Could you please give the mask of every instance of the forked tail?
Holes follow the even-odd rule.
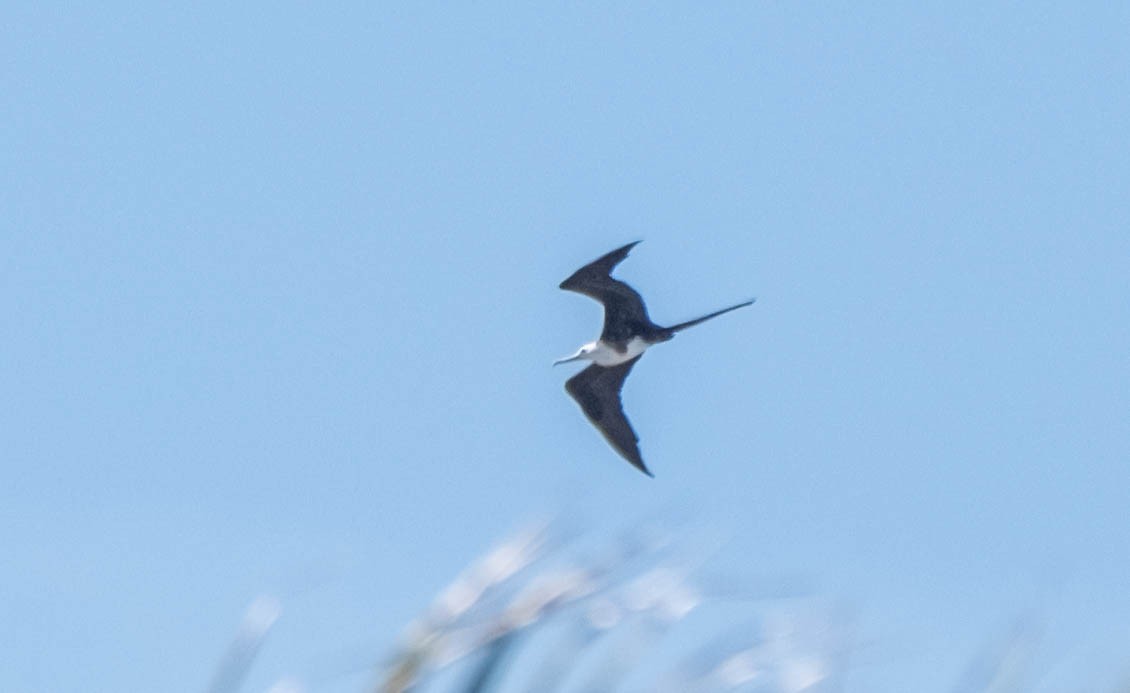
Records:
[[[722,309],[696,319],[665,328],[669,333],[673,334],[684,329],[694,326],[718,316],[742,307],[748,306],[754,303],[756,298],[748,301]]]

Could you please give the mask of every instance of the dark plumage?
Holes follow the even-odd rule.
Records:
[[[644,463],[638,447],[638,438],[623,411],[620,393],[625,379],[644,351],[653,344],[670,340],[677,332],[738,308],[752,304],[750,300],[674,326],[663,327],[651,321],[642,298],[631,286],[610,276],[612,269],[623,260],[639,240],[608,253],[578,270],[560,284],[560,288],[577,292],[595,299],[604,305],[604,321],[600,338],[595,342],[585,345],[573,356],[557,363],[581,359],[590,360],[593,364],[566,381],[566,390],[580,405],[587,418],[598,428],[609,443],[636,468],[649,476],[653,476]]]
[[[654,476],[645,465],[638,447],[638,437],[623,411],[620,392],[624,381],[634,365],[642,356],[637,356],[627,362],[609,367],[592,364],[568,380],[565,386],[567,391],[580,405],[587,418],[598,428],[609,443],[636,468],[649,476]]]

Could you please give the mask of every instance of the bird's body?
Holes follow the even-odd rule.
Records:
[[[639,470],[651,476],[638,450],[638,438],[623,412],[620,395],[624,379],[649,346],[672,339],[677,332],[738,308],[752,304],[752,300],[723,309],[699,318],[669,327],[660,326],[651,321],[641,296],[627,284],[611,277],[610,272],[639,241],[613,251],[584,266],[560,284],[560,288],[584,294],[603,304],[605,313],[603,329],[599,339],[584,345],[572,356],[555,362],[562,363],[578,360],[590,361],[591,365],[567,381],[566,390],[580,405],[585,414],[617,451]]]
[[[585,345],[581,348],[586,350],[584,358],[591,361],[598,366],[607,367],[618,365],[631,360],[641,355],[651,344],[641,337],[635,336],[619,344],[606,342],[599,339]]]

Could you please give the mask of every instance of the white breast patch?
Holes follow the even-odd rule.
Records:
[[[602,341],[597,341],[597,348],[591,353],[591,360],[598,365],[605,367],[617,365],[633,359],[643,353],[648,348],[649,344],[639,337],[633,337],[627,344],[626,351],[622,353],[613,348]]]

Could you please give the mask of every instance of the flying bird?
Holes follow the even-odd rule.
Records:
[[[639,440],[623,411],[620,392],[626,377],[648,347],[672,339],[677,332],[754,302],[750,300],[674,326],[664,327],[651,322],[641,295],[627,284],[610,276],[612,269],[623,260],[639,240],[608,253],[578,270],[560,284],[559,288],[584,294],[604,305],[604,325],[599,339],[585,344],[572,356],[556,361],[554,365],[580,360],[591,361],[590,365],[566,382],[565,389],[581,407],[586,416],[620,455],[646,475],[653,476],[643,461],[638,445]]]

